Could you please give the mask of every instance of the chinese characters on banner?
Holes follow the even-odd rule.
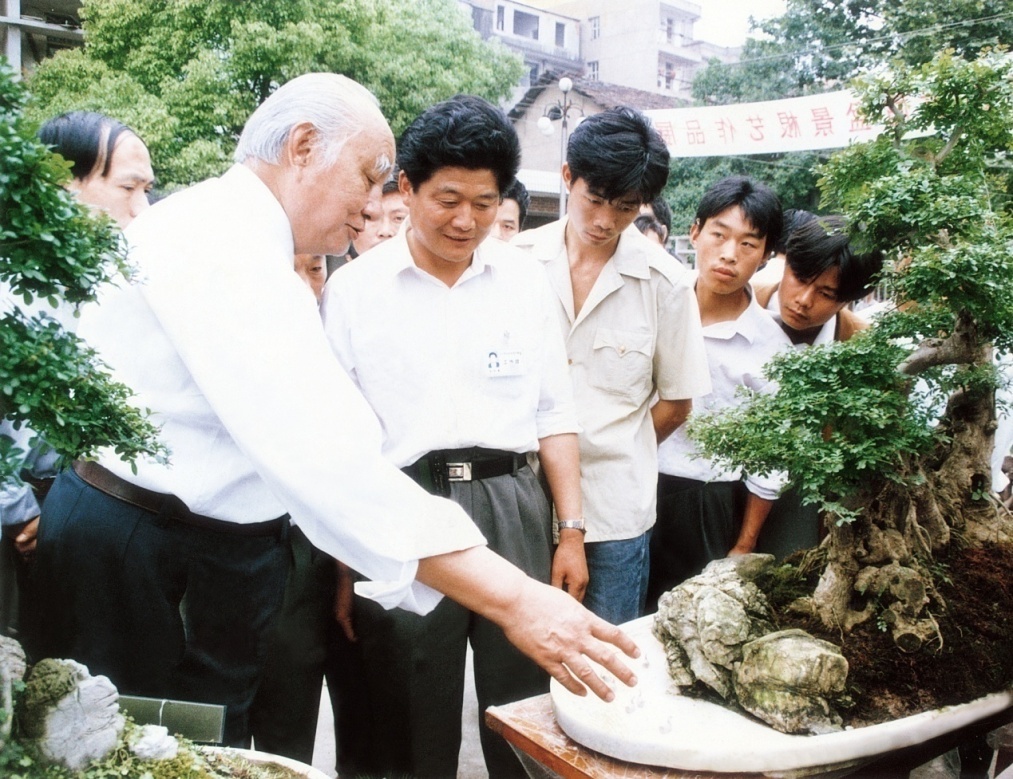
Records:
[[[672,157],[683,157],[760,154],[838,148],[844,147],[853,142],[872,140],[881,132],[882,126],[868,124],[856,114],[857,103],[853,92],[845,91],[774,101],[718,106],[651,110],[645,111],[665,141]]]

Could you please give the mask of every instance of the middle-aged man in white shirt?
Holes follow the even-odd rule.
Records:
[[[399,184],[411,218],[403,233],[336,272],[328,284],[323,307],[325,329],[337,356],[376,413],[384,431],[383,454],[433,493],[448,496],[467,511],[494,550],[533,577],[565,588],[580,600],[587,580],[583,543],[576,409],[551,291],[540,265],[523,252],[500,241],[487,241],[502,197],[520,166],[520,144],[505,113],[479,97],[462,95],[430,107],[411,123],[398,142]],[[388,611],[362,598],[356,600],[356,630],[362,643],[374,722],[373,742],[380,774],[436,777],[457,775],[466,648],[474,649],[475,682],[480,711],[548,691],[548,677],[506,641],[500,629],[448,599],[423,618],[400,610]],[[481,740],[490,777],[527,776],[507,742],[482,725]],[[525,455],[536,450],[559,520],[559,545],[553,555],[551,507]]]
[[[642,204],[656,199],[667,180],[669,155],[662,139],[643,114],[628,108],[615,108],[586,118],[571,135],[561,176],[569,192],[566,218],[516,236],[514,244],[531,251],[544,265],[555,293],[558,321],[564,333],[578,409],[583,506],[587,525],[586,554],[590,576],[584,605],[615,625],[635,618],[643,612],[647,586],[649,533],[655,521],[658,445],[687,418],[693,397],[708,393],[710,382],[697,304],[688,271],[659,246],[642,235],[633,224]]]
[[[315,545],[369,577],[359,591],[386,606],[428,612],[444,593],[500,625],[511,640],[569,688],[613,697],[588,660],[601,662],[624,683],[634,680],[620,653],[638,654],[630,639],[588,613],[568,594],[531,579],[485,547],[485,539],[458,505],[427,494],[381,455],[382,434],[374,414],[330,352],[314,300],[292,268],[297,253],[343,253],[377,205],[394,150],[393,137],[370,92],[344,76],[310,73],[283,85],[254,112],[239,139],[235,166],[222,176],[165,199],[134,221],[126,233],[139,271],[138,283],[108,290],[99,303],[82,312],[79,332],[101,355],[118,379],[134,389],[137,405],[150,409],[172,454],[169,464],[144,458],[132,467],[110,451],[59,476],[42,511],[37,556],[41,606],[47,617],[47,655],[77,658],[130,693],[226,704],[226,743],[242,743],[262,661],[264,637],[281,600],[286,571],[284,553],[288,514]]]

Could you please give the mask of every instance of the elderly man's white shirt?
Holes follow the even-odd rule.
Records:
[[[469,266],[451,288],[415,265],[407,243],[409,228],[338,270],[329,280],[323,302],[324,327],[336,355],[377,413],[384,431],[384,455],[400,468],[409,465],[430,451],[478,446],[522,453],[537,450],[540,438],[579,430],[561,334],[556,323],[551,291],[541,267],[523,252],[500,241],[486,241],[477,248]]]
[[[575,315],[568,257],[564,239],[566,218],[516,236],[512,244],[530,252],[543,263],[556,297],[557,323],[564,335],[581,431],[580,440],[582,498],[589,542],[636,538],[651,528],[656,520],[657,442],[650,413],[651,398],[657,393],[664,400],[688,399],[709,392],[710,384],[698,309],[689,271],[632,225],[622,233],[616,251],[602,269],[579,314]]]
[[[288,512],[313,544],[371,578],[359,591],[389,607],[397,605],[423,612],[433,608],[440,595],[414,580],[419,559],[485,543],[469,518],[454,503],[430,496],[381,457],[381,432],[374,414],[331,354],[311,291],[294,272],[291,224],[277,199],[251,170],[236,165],[225,174],[169,198],[139,216],[125,231],[140,275],[135,283],[106,291],[99,303],[83,310],[79,332],[112,368],[114,377],[134,390],[136,406],[150,409],[172,454],[169,465],[142,458],[135,473],[112,452],[102,454],[101,463],[122,478],[149,489],[177,495],[196,513],[234,522],[260,522]]]
[[[745,399],[739,392],[740,386],[755,392],[775,392],[777,386],[765,377],[763,368],[778,352],[791,347],[790,339],[750,294],[749,306],[735,319],[703,326],[712,387],[711,392],[693,399],[693,416],[700,416],[740,405]],[[741,471],[721,468],[711,460],[700,455],[696,446],[688,437],[684,425],[659,445],[659,469],[661,473],[705,482],[720,481],[738,481],[742,476]],[[747,475],[745,479],[747,490],[768,501],[775,499],[786,481],[785,474],[777,473],[766,476]]]

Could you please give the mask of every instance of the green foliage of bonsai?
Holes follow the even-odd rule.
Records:
[[[40,145],[22,114],[27,94],[0,60],[0,283],[10,291],[9,304],[0,311],[0,416],[17,424],[27,423],[63,456],[86,457],[103,447],[111,447],[126,459],[161,452],[153,425],[128,402],[129,389],[111,380],[92,351],[47,314],[26,315],[16,302],[42,300],[55,308],[61,299],[74,305],[94,299],[98,286],[121,280],[128,267],[119,232],[107,217],[95,215],[62,186],[70,179],[69,164]],[[0,436],[0,483],[17,479],[22,455],[7,436]]]
[[[808,605],[827,627],[848,631],[884,607],[862,596],[888,591],[899,566],[915,572],[928,594],[928,603],[904,603],[893,609],[904,617],[890,627],[899,646],[921,646],[937,630],[923,609],[943,606],[933,585],[933,572],[955,536],[965,543],[1010,539],[1009,516],[988,499],[997,374],[992,357],[1013,352],[1013,214],[1008,159],[1013,146],[1013,61],[997,50],[968,61],[947,50],[923,65],[885,65],[857,81],[865,116],[887,128],[878,139],[839,151],[820,169],[821,205],[849,217],[857,246],[881,248],[892,259],[882,281],[897,306],[871,329],[848,341],[781,356],[768,368],[781,387],[775,397],[758,397],[728,414],[694,420],[690,429],[705,452],[727,464],[754,472],[787,471],[809,501],[821,501],[833,520],[825,547],[827,565]]]
[[[905,459],[928,452],[933,442],[928,408],[907,393],[908,379],[897,371],[897,365],[910,351],[873,332],[845,342],[782,353],[767,366],[768,376],[780,385],[777,394],[753,393],[750,402],[714,417],[694,417],[687,428],[704,450],[751,473],[768,474],[776,470],[787,471],[807,502],[818,502],[841,518],[851,514],[842,501],[862,490],[872,478],[900,479],[906,474]]]

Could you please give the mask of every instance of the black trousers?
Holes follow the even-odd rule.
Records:
[[[817,547],[820,541],[820,528],[821,518],[818,504],[802,504],[800,492],[795,488],[791,488],[777,498],[764,524],[757,541],[756,552],[773,554],[780,561],[797,551]]]
[[[248,737],[248,714],[265,658],[267,632],[281,604],[285,580],[287,531],[270,536],[242,536],[193,527],[128,504],[87,485],[73,470],[60,474],[44,505],[38,540],[35,570],[42,656],[74,659],[86,665],[93,675],[106,674],[122,693],[226,705],[225,745],[242,745]]]
[[[704,482],[659,473],[657,512],[657,521],[650,540],[650,569],[647,596],[647,613],[655,613],[660,595],[698,573],[711,561],[725,557],[736,542],[748,493],[743,482]]]
[[[369,723],[369,701],[365,683],[360,643],[349,641],[336,621],[334,611],[336,564],[332,557],[314,548],[299,527],[292,527],[288,546],[289,568],[283,605],[269,635],[267,660],[251,711],[251,731],[258,750],[289,757],[308,764],[312,764],[323,679],[326,678],[334,719],[337,774],[344,776],[376,774],[370,762]]]
[[[444,598],[432,613],[422,616],[398,609],[386,610],[371,600],[355,597],[355,619],[363,651],[373,715],[372,740],[381,775],[389,777],[456,777],[460,744],[466,651],[469,641],[474,652],[476,690],[481,718],[487,706],[504,704],[548,691],[548,675],[510,644],[499,627],[450,600]],[[541,582],[549,581],[552,545],[549,502],[531,469],[525,466],[516,473],[478,481],[451,483],[451,499],[463,507],[486,537],[489,547]],[[482,723],[478,729],[489,777],[528,777],[508,743]]]

